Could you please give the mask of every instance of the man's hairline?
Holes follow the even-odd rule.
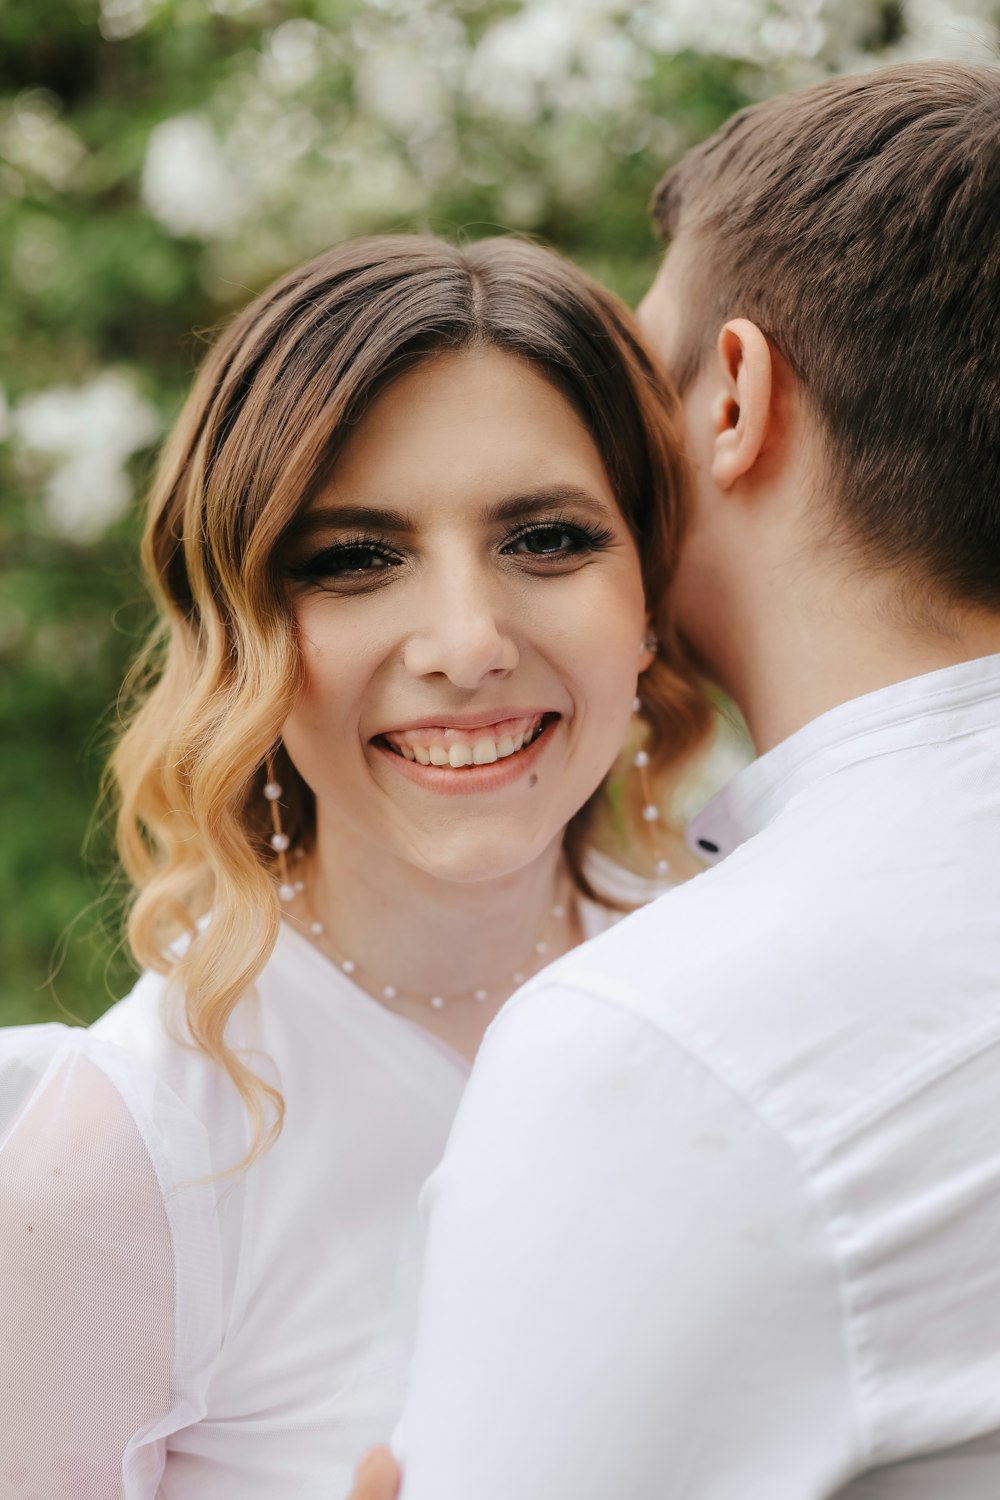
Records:
[[[809,538],[814,557],[825,555],[854,571],[891,579],[897,586],[897,623],[919,629],[928,627],[943,636],[951,633],[949,622],[962,612],[955,602],[945,599],[930,579],[919,578],[904,568],[882,564],[841,519],[838,509],[838,479],[836,455],[824,417],[807,382],[789,366],[789,371],[803,397],[815,433],[826,455],[826,482],[818,487]],[[723,314],[721,321],[700,339],[686,338],[681,347],[688,355],[681,371],[671,362],[669,373],[682,399],[703,372],[720,333],[732,317]],[[685,228],[678,221],[680,214],[673,214],[670,228],[654,216],[653,225],[663,248],[657,275],[658,280],[668,255],[684,233],[691,237],[687,243],[693,243],[697,230],[690,220]],[[774,357],[784,358],[771,337],[751,318]],[[696,308],[698,298],[693,298],[689,306]],[[684,274],[683,259],[680,274]]]

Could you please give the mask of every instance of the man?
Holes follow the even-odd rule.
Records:
[[[673,244],[642,310],[643,323],[682,386],[696,495],[675,593],[679,621],[711,672],[742,707],[761,757],[698,817],[690,838],[715,868],[543,973],[506,1007],[484,1044],[444,1161],[428,1187],[429,1243],[419,1339],[400,1434],[404,1500],[816,1500],[994,1500],[1000,1493],[1000,284],[1000,68],[913,64],[825,85],[744,111],[667,175],[654,214]],[[361,1494],[392,1494],[394,1469],[372,1459]]]

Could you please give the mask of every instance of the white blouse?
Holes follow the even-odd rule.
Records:
[[[309,1496],[335,1500],[349,1493],[354,1465],[366,1446],[388,1439],[399,1413],[412,1339],[424,1236],[416,1205],[421,1185],[440,1159],[470,1066],[438,1040],[377,1004],[297,932],[285,925],[252,999],[238,1006],[228,1036],[286,1099],[285,1128],[276,1144],[243,1173],[228,1173],[251,1143],[245,1110],[223,1071],[181,1038],[183,1028],[167,1008],[164,979],[149,973],[89,1031],[47,1024],[0,1032],[0,1494],[102,1500],[288,1500]],[[610,924],[614,914],[586,906],[588,936]]]

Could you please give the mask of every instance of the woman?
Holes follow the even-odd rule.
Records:
[[[148,689],[115,755],[122,857],[138,891],[129,922],[133,951],[147,970],[131,995],[86,1033],[45,1026],[8,1038],[0,1104],[14,1124],[4,1152],[0,1258],[12,1295],[0,1334],[14,1357],[0,1430],[0,1471],[51,1496],[289,1499],[311,1483],[345,1495],[358,1453],[390,1432],[400,1401],[420,1260],[419,1187],[441,1153],[469,1062],[491,1017],[524,977],[606,923],[627,901],[620,876],[591,850],[610,769],[629,735],[637,768],[616,814],[637,853],[648,835],[647,871],[663,853],[649,788],[701,741],[709,711],[676,647],[663,601],[684,518],[673,403],[619,304],[554,255],[507,238],[458,249],[429,238],[393,237],[347,244],[290,274],[239,316],[208,357],[162,462],[144,548],[165,621]]]

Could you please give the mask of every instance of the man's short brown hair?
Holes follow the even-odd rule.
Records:
[[[739,315],[754,321],[788,362],[825,426],[836,482],[835,518],[861,555],[876,565],[900,568],[957,602],[1000,608],[1000,67],[935,63],[906,65],[837,80],[745,109],[684,158],[659,184],[652,206],[658,229],[687,245],[689,327],[682,330],[682,381],[693,376],[725,320]]]

